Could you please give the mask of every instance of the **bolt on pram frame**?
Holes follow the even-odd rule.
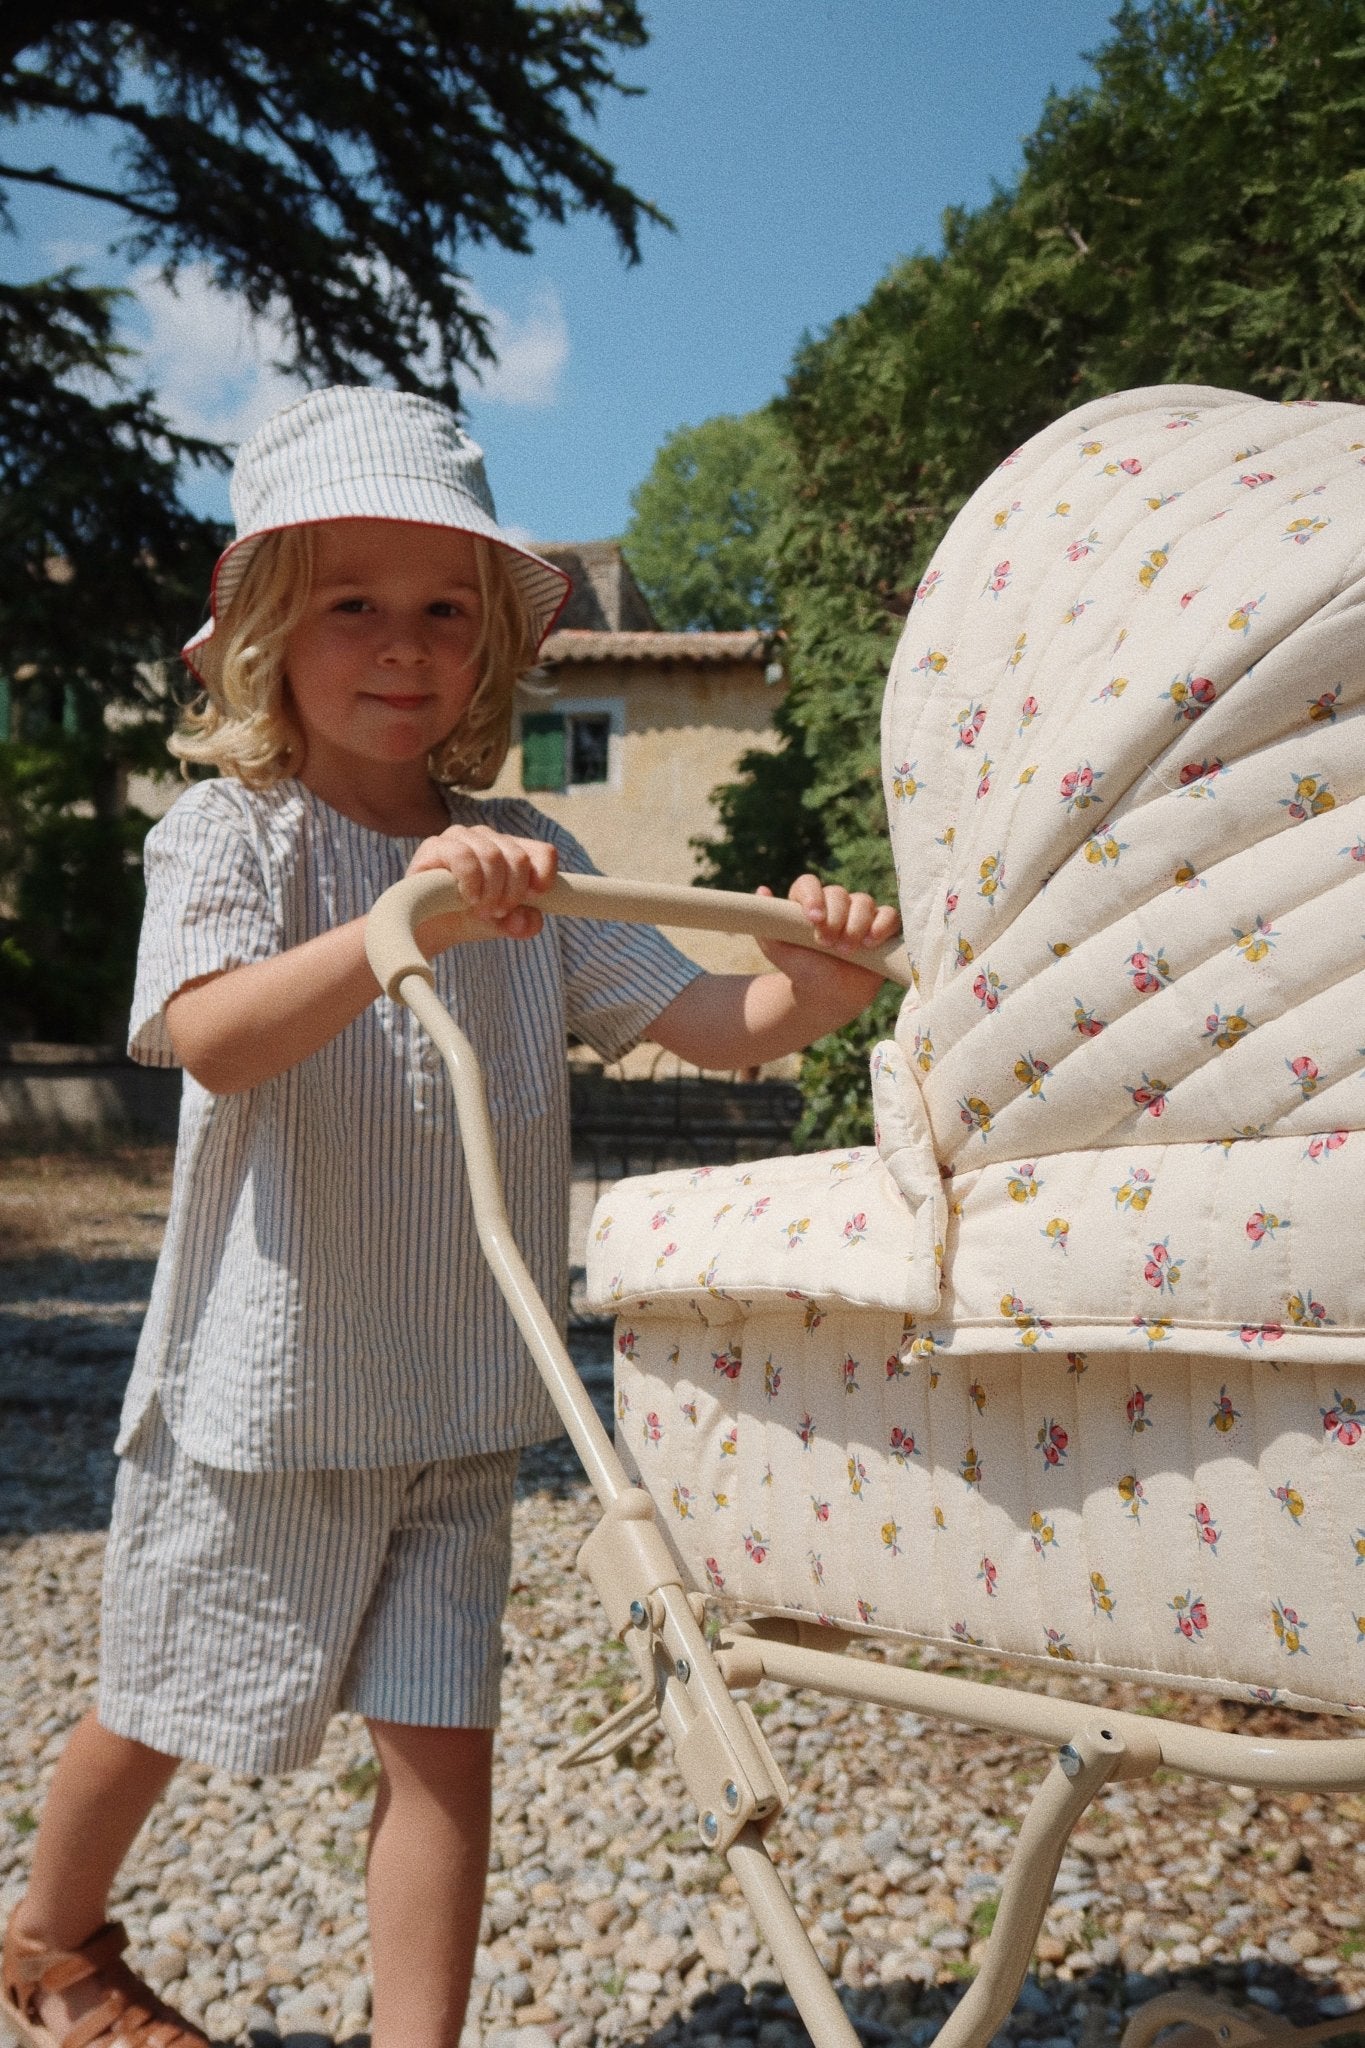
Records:
[[[880,1665],[841,1654],[852,1636],[785,1617],[754,1618],[724,1626],[713,1645],[705,1633],[705,1597],[683,1583],[683,1571],[657,1524],[652,1496],[629,1479],[511,1235],[480,1064],[468,1039],[436,995],[431,969],[414,936],[420,923],[461,910],[459,887],[445,872],[411,876],[384,893],[368,916],[366,951],[383,991],[410,1007],[441,1053],[451,1081],[481,1246],[602,1507],[602,1518],[581,1548],[577,1561],[635,1662],[641,1691],[568,1752],[565,1761],[591,1764],[656,1722],[667,1731],[705,1845],[726,1857],[816,2048],[858,2048],[856,2035],[765,1846],[765,1836],[787,1803],[788,1789],[749,1706],[732,1695],[766,1680],[1012,1735],[1053,1748],[1054,1759],[1023,1820],[985,1955],[970,1988],[936,2037],[936,2048],[983,2048],[1008,2015],[1024,1981],[1070,1833],[1108,1781],[1149,1776],[1161,1766],[1227,1784],[1336,1793],[1365,1788],[1365,1742],[1357,1738],[1296,1740],[1230,1734],[938,1673]],[[797,905],[733,893],[564,874],[537,901],[546,913],[652,923],[817,944]],[[1304,2044],[1361,2029],[1354,2014],[1306,2029],[1190,1990],[1149,2000],[1128,2023],[1120,2048],[1145,2048],[1169,2029],[1172,2048],[1251,2048],[1260,2043]],[[905,950],[898,942],[858,957],[903,986],[910,980]]]

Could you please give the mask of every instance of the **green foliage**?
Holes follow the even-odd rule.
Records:
[[[978,1900],[972,1911],[971,1924],[974,1937],[979,1940],[989,1938],[997,1918],[1000,1904],[1000,1894]]]
[[[1035,266],[1047,260],[1066,319],[1080,328],[1077,374],[1086,391],[1145,381],[1203,381],[1285,398],[1357,397],[1365,367],[1365,14],[1360,0],[1156,0],[1156,5],[1125,5],[1114,21],[1115,35],[1097,57],[1098,85],[1093,93],[1052,101],[1027,150],[1021,196]]]
[[[800,1079],[804,1111],[792,1135],[795,1149],[822,1149],[834,1144],[857,1145],[873,1141],[873,1119],[868,1079],[869,1056],[874,1043],[893,1034],[902,991],[890,985],[879,993],[870,1007],[844,1031],[816,1040],[803,1057]]]
[[[113,328],[118,294],[87,288],[67,274],[31,286],[0,285],[0,562],[0,661],[7,687],[8,731],[0,741],[0,1034],[81,1042],[122,1038],[141,908],[140,845],[148,820],[119,814],[122,779],[127,769],[165,765],[164,738],[174,707],[154,656],[194,627],[221,536],[216,526],[185,511],[175,492],[179,461],[217,456],[207,445],[169,433],[150,396],[121,384]]]
[[[1069,407],[1108,390],[1166,381],[1217,383],[1280,398],[1358,398],[1365,383],[1365,0],[1128,0],[1095,58],[1096,84],[1046,103],[1016,184],[976,211],[945,216],[942,253],[899,263],[861,306],[799,349],[776,414],[790,447],[789,501],[781,526],[774,581],[792,652],[783,754],[746,757],[744,778],[721,795],[722,816],[748,845],[771,814],[801,810],[815,822],[829,869],[884,898],[895,889],[877,759],[878,713],[886,669],[915,585],[953,513],[1007,452]],[[807,1139],[829,1145],[865,1135],[866,1051],[894,1011],[886,996],[878,1013],[812,1050],[804,1066]],[[709,850],[715,872],[731,872],[742,856]]]
[[[357,1801],[375,1793],[380,1777],[380,1767],[375,1757],[365,1757],[342,1774],[338,1780],[339,1789]]]
[[[777,703],[773,720],[780,736],[778,751],[748,750],[738,759],[738,779],[714,792],[718,816],[719,836],[694,838],[690,843],[698,856],[698,879],[707,885],[749,892],[765,882],[780,894],[803,871],[823,872],[828,864],[828,850],[818,816],[805,802],[810,776],[799,729],[792,722],[784,702]]]
[[[141,848],[150,820],[136,811],[99,814],[81,799],[100,769],[89,747],[67,738],[39,748],[12,743],[0,748],[0,872],[5,878],[9,914],[0,917],[0,1035],[80,1043],[120,1042],[128,1013],[142,903]]]
[[[169,281],[188,264],[284,328],[290,365],[314,381],[385,381],[457,402],[461,368],[491,359],[486,320],[461,265],[467,245],[529,251],[533,224],[583,210],[601,215],[633,262],[643,219],[663,217],[633,194],[577,129],[616,84],[609,62],[647,39],[637,0],[536,5],[530,0],[319,0],[304,11],[256,1],[6,0],[0,11],[0,136],[35,116],[113,135],[117,156],[107,177],[0,162],[0,234],[14,227],[6,195],[24,185],[108,203],[118,255],[159,260]],[[102,1037],[129,977],[137,890],[131,855],[146,821],[118,820],[120,775],[128,765],[161,765],[174,706],[160,664],[196,624],[222,533],[184,508],[178,489],[186,464],[226,465],[225,450],[172,430],[115,335],[122,294],[66,273],[0,286],[0,679],[11,697],[11,735],[0,728],[0,906],[6,950],[0,968],[0,1031]]]
[[[632,495],[632,517],[623,540],[625,556],[665,630],[729,630],[777,625],[778,614],[772,579],[776,521],[786,499],[784,444],[770,408],[741,416],[721,415],[677,430],[662,443],[648,476]]]
[[[120,293],[81,286],[70,273],[33,284],[0,286],[0,556],[6,572],[0,587],[0,662],[19,694],[73,690],[83,703],[125,702],[149,711],[158,708],[157,686],[142,666],[196,622],[221,536],[216,526],[187,512],[175,495],[180,462],[224,460],[210,444],[169,432],[150,395],[125,385],[113,326]],[[99,723],[92,709],[81,722]]]

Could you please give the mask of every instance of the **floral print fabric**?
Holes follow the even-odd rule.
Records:
[[[886,802],[915,985],[872,1065],[878,1148],[626,1184],[605,1198],[590,1247],[589,1291],[622,1311],[621,1394],[633,1404],[625,1441],[659,1499],[721,1492],[744,1505],[735,1546],[696,1552],[694,1567],[727,1590],[802,1611],[1139,1670],[1341,1704],[1364,1692],[1365,1514],[1365,1273],[1355,1224],[1365,1205],[1365,408],[1271,404],[1202,387],[1162,387],[1093,402],[1012,455],[963,509],[921,582],[892,667],[882,720]],[[797,1542],[809,1415],[856,1477],[816,1582]],[[957,1388],[952,1429],[904,1414],[907,1371]],[[744,1370],[708,1381],[697,1350],[722,1334]],[[1188,1537],[1189,1584],[1173,1590],[1143,1562],[1179,1557]],[[733,1446],[707,1431],[692,1387],[721,1402]],[[870,1541],[853,1504],[886,1495]],[[678,1409],[690,1399],[699,1412],[692,1463]],[[631,1441],[640,1400],[662,1434]],[[835,1518],[842,1497],[830,1478],[811,1490]],[[879,1371],[877,1427],[857,1431]],[[898,1457],[895,1430],[915,1436],[922,1461]],[[674,1515],[689,1544],[701,1517]],[[1051,1496],[1024,1483],[1041,1464]]]
[[[628,1467],[650,1491],[689,1581],[722,1600],[861,1630],[903,1634],[1208,1691],[1365,1715],[1365,1370],[1279,1365],[1257,1350],[1231,1360],[1023,1345],[1011,1354],[929,1351],[892,1311],[812,1310],[797,1314],[761,1311],[725,1329],[690,1318],[629,1317],[617,1324],[617,1444]]]
[[[1284,1176],[1304,1164],[1334,1174],[1333,1204],[1365,1194],[1365,1062],[1358,1019],[1365,987],[1365,580],[1365,410],[1348,406],[1281,406],[1218,391],[1174,387],[1099,401],[1055,425],[1004,464],[962,512],[921,584],[894,662],[883,713],[885,786],[906,931],[917,974],[896,1034],[946,1173],[1010,1173],[1042,1155],[1107,1154],[1120,1184],[1131,1148],[1189,1148],[1176,1185],[1186,1228],[1218,1206],[1228,1148],[1245,1141],[1292,1139],[1261,1154],[1271,1211],[1291,1213]],[[1051,1188],[1063,1220],[1077,1223],[1092,1180],[1079,1159]],[[1101,1291],[1111,1316],[1121,1303],[1110,1268]]]

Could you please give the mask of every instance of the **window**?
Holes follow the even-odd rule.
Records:
[[[574,784],[607,784],[609,777],[611,719],[607,712],[573,713],[566,718],[567,740],[568,780]]]
[[[624,733],[624,700],[564,701],[553,711],[523,713],[521,720],[522,760],[522,787],[528,791],[553,791],[567,794],[580,790],[620,787],[621,769],[620,747]]]

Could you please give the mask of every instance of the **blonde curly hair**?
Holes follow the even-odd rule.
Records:
[[[212,766],[254,788],[266,788],[301,769],[305,740],[290,706],[284,665],[287,643],[304,616],[316,569],[315,528],[301,524],[265,535],[254,548],[250,561],[209,642],[195,652],[204,692],[186,711],[168,747],[184,764]],[[534,665],[537,650],[531,620],[503,548],[472,534],[482,603],[482,622],[475,653],[480,677],[465,716],[427,763],[436,781],[480,791],[493,784],[505,758],[510,740],[514,688],[519,677]]]

